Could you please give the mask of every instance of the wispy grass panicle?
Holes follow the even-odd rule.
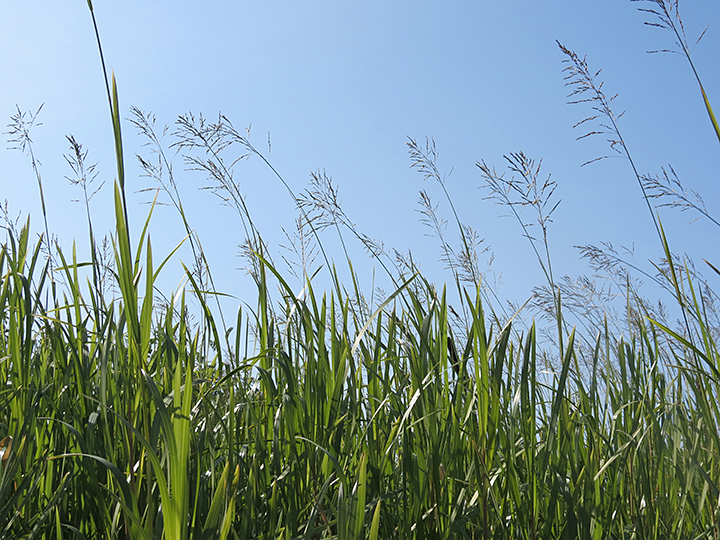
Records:
[[[318,249],[315,236],[313,238],[305,218],[302,214],[296,217],[293,232],[288,232],[283,227],[283,232],[288,240],[287,245],[280,245],[281,248],[286,250],[292,257],[281,254],[290,272],[303,284],[318,270],[313,268],[318,256]],[[314,215],[309,218],[313,219]]]
[[[627,159],[630,164],[653,222],[658,238],[662,237],[655,212],[641,176],[620,131],[618,122],[624,113],[616,115],[611,106],[612,101],[616,98],[618,94],[607,96],[603,90],[603,83],[599,78],[601,70],[595,72],[591,71],[585,58],[581,58],[574,52],[558,42],[558,46],[566,57],[563,61],[566,65],[564,69],[566,85],[570,88],[569,104],[589,104],[593,113],[573,126],[575,128],[589,124],[585,133],[579,136],[577,140],[596,135],[604,135],[608,137],[607,141],[611,149],[621,156]],[[592,159],[582,165],[587,165],[596,161],[610,157],[606,155]]]
[[[550,175],[543,178],[540,174],[542,160],[537,162],[520,152],[504,156],[510,173],[515,173],[508,178],[504,173],[499,173],[484,161],[477,162],[488,193],[486,199],[493,200],[510,210],[510,215],[519,223],[524,236],[529,242],[543,273],[553,300],[552,305],[553,318],[557,324],[558,339],[556,344],[562,349],[563,339],[562,334],[563,320],[561,314],[561,299],[553,272],[548,233],[549,226],[552,221],[552,215],[561,201],[554,198],[557,185]],[[522,214],[524,209],[528,209],[536,215],[534,221],[528,221]],[[539,226],[541,238],[532,233],[535,226]]]
[[[91,223],[89,204],[92,199],[100,190],[104,186],[105,181],[100,182],[98,186],[94,185],[99,173],[96,169],[98,163],[87,163],[88,154],[88,150],[83,150],[83,146],[77,141],[73,135],[70,135],[66,137],[70,145],[70,153],[64,156],[73,173],[72,177],[67,176],[65,177],[72,185],[76,185],[81,187],[83,191],[83,199],[88,220]],[[79,199],[72,202],[80,202]]]
[[[239,183],[235,177],[235,165],[240,161],[248,158],[253,153],[248,147],[249,143],[246,138],[239,135],[226,117],[219,113],[217,122],[209,122],[203,115],[196,116],[190,113],[177,118],[176,129],[173,134],[177,140],[171,145],[183,153],[186,165],[192,170],[196,170],[205,174],[210,183],[203,187],[216,195],[224,204],[233,208],[240,218],[244,233],[244,237],[252,242],[253,246],[264,246],[260,233],[255,225]],[[225,157],[224,152],[239,143],[242,149],[239,156],[232,155]],[[267,249],[261,250],[266,253]]]
[[[433,180],[440,186],[446,202],[450,207],[453,221],[460,239],[458,247],[447,232],[447,222],[438,211],[438,205],[433,203],[427,190],[420,190],[419,203],[422,223],[431,228],[431,235],[439,239],[441,252],[440,260],[452,274],[452,281],[461,299],[466,293],[464,288],[469,286],[471,291],[476,292],[482,297],[493,320],[498,326],[502,326],[509,317],[502,302],[497,298],[496,291],[486,282],[493,259],[491,249],[480,236],[475,228],[461,220],[447,185],[448,179],[452,173],[452,169],[446,174],[442,174],[438,168],[439,154],[434,139],[426,137],[424,146],[411,138],[406,142],[412,167],[423,175],[424,180]],[[471,324],[471,317],[464,302],[461,301],[459,309],[462,313],[457,318],[458,327]],[[480,270],[480,259],[483,254],[487,256],[487,272]]]
[[[658,206],[678,209],[683,212],[691,210],[696,212],[710,221],[714,224],[720,227],[720,222],[710,214],[701,195],[696,191],[685,188],[672,166],[668,166],[667,168],[663,167],[660,175],[642,175],[642,181],[644,186],[649,197],[658,201]]]
[[[482,287],[482,273],[479,268],[479,255],[490,250],[487,246],[483,250],[480,246],[483,241],[472,227],[462,222],[447,188],[447,181],[452,172],[441,174],[437,166],[439,155],[434,139],[427,137],[423,147],[416,140],[409,138],[407,144],[412,166],[424,176],[424,180],[433,180],[440,185],[446,200],[450,208],[461,239],[461,245],[459,250],[454,250],[445,237],[446,220],[438,217],[437,208],[430,201],[430,197],[426,191],[420,190],[420,213],[425,216],[424,220],[433,230],[440,243],[443,254],[442,260],[452,272],[455,280],[472,284],[476,287]]]
[[[509,172],[520,175],[508,178],[503,174],[499,174],[483,161],[477,163],[489,192],[486,198],[508,207],[512,214],[522,227],[523,234],[530,242],[548,282],[552,285],[554,281],[548,241],[548,228],[554,213],[561,201],[554,198],[557,184],[549,175],[543,179],[540,175],[542,160],[537,162],[520,152],[505,156]],[[520,213],[528,207],[535,215],[535,221],[527,221]],[[531,232],[535,225],[540,227],[541,239]]]
[[[652,5],[652,7],[638,9],[653,16],[652,20],[646,21],[646,25],[671,31],[674,36],[676,49],[658,49],[647,51],[651,53],[666,52],[680,54],[686,57],[700,89],[705,107],[716,135],[720,142],[720,127],[715,116],[704,87],[691,55],[691,46],[689,46],[679,8],[679,0],[630,0],[634,2],[641,2]],[[707,25],[693,45],[699,44],[708,29]]]
[[[373,259],[381,266],[385,274],[396,288],[400,286],[401,277],[395,262],[387,252],[381,240],[373,238],[366,234],[352,221],[343,208],[339,193],[339,187],[325,170],[312,172],[309,185],[296,199],[296,203],[315,237],[317,245],[325,260],[326,264],[331,264],[324,249],[319,233],[328,228],[334,229],[341,244],[344,256],[349,268],[355,291],[355,301],[359,306],[367,305],[367,299],[363,296],[358,287],[357,277],[350,261],[350,252],[343,231],[347,232],[359,242],[369,255]],[[334,277],[336,292],[340,295],[340,285]]]
[[[11,149],[18,150],[29,157],[32,170],[37,182],[45,233],[42,245],[51,268],[55,266],[53,259],[54,236],[50,234],[48,223],[48,213],[46,205],[41,172],[41,161],[36,157],[33,147],[33,141],[31,137],[31,132],[33,128],[43,125],[37,119],[44,105],[40,105],[35,112],[23,111],[16,105],[16,111],[8,125],[8,143]],[[54,277],[51,273],[50,278],[54,282]]]
[[[18,238],[21,229],[20,222],[23,213],[19,212],[13,216],[10,209],[9,202],[6,198],[0,207],[0,211],[2,214],[2,221],[3,225],[0,226],[7,231],[12,238]]]
[[[94,287],[95,291],[95,303],[98,304],[102,302],[107,291],[106,284],[103,278],[106,268],[102,268],[92,223],[90,207],[90,201],[102,188],[106,182],[102,181],[98,186],[94,185],[99,173],[96,169],[98,163],[87,163],[88,151],[83,149],[82,145],[71,135],[66,137],[70,145],[70,153],[64,156],[74,175],[65,177],[72,185],[80,186],[83,192],[83,199],[88,227]],[[80,202],[79,198],[72,202]],[[95,316],[100,316],[98,311]]]
[[[319,232],[331,226],[335,228],[342,245],[346,259],[349,259],[349,252],[342,233],[342,229],[348,230],[358,240],[371,256],[381,263],[389,276],[394,275],[386,265],[389,260],[381,241],[372,238],[360,231],[343,209],[339,193],[339,187],[325,170],[312,172],[309,186],[300,196],[298,200],[301,208],[305,210],[312,223],[317,225]]]

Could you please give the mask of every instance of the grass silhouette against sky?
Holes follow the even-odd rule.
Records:
[[[156,114],[158,127],[171,126],[164,143],[169,147],[176,117],[189,111],[213,121],[220,110],[265,155],[297,194],[306,189],[311,173],[324,170],[338,187],[343,208],[358,230],[403,253],[411,249],[417,262],[439,282],[452,278],[440,264],[438,242],[420,222],[418,191],[426,190],[443,218],[451,217],[439,187],[411,169],[406,142],[433,137],[440,155],[438,165],[462,221],[475,228],[489,251],[481,256],[481,267],[495,254],[491,276],[501,279],[500,297],[523,302],[543,277],[515,221],[501,217],[506,210],[489,201],[476,162],[483,160],[500,172],[506,169],[503,155],[521,151],[542,163],[542,171],[558,183],[556,199],[562,199],[548,233],[557,275],[589,272],[574,246],[607,242],[635,249],[639,264],[662,253],[628,161],[616,156],[581,168],[582,163],[612,153],[603,136],[575,141],[585,131],[571,127],[588,115],[588,108],[567,105],[562,59],[556,40],[587,59],[591,70],[598,70],[617,114],[626,111],[619,125],[641,174],[656,174],[671,164],[686,188],[701,192],[711,213],[716,207],[717,144],[686,58],[673,54],[646,54],[648,50],[673,48],[672,34],[643,24],[652,18],[636,9],[645,5],[616,0],[598,5],[568,1],[551,3],[506,2],[498,3],[366,2],[358,5],[227,2],[204,4],[177,2],[170,8],[146,2],[98,3],[95,8],[108,66],[117,76],[124,119],[130,117],[130,106]],[[85,233],[84,213],[74,200],[83,194],[63,177],[72,175],[62,155],[70,153],[66,135],[74,135],[106,184],[91,202],[96,229],[109,231],[114,161],[104,85],[86,2],[41,2],[30,5],[5,2],[0,9],[0,69],[5,75],[0,101],[0,115],[8,121],[17,111],[34,112],[44,103],[31,136],[46,193],[49,227],[64,246]],[[218,289],[243,297],[237,246],[243,239],[238,217],[202,187],[209,184],[203,174],[186,171],[179,155],[173,167],[192,227],[196,227],[219,277]],[[254,221],[273,251],[287,242],[280,227],[291,231],[298,212],[277,179],[258,158],[238,163],[235,174]],[[720,7],[705,0],[680,6],[690,45],[710,26],[692,53],[711,101],[719,85],[715,65]],[[36,232],[42,230],[38,190],[27,155],[5,149],[0,154],[4,175],[1,199],[7,199],[10,216],[30,213]],[[149,155],[135,129],[127,120],[123,126],[131,208],[137,223],[149,209],[138,204],[152,200],[152,179],[143,178],[133,154]],[[673,234],[696,260],[716,254],[705,222],[689,223],[696,216],[665,210],[661,217]],[[154,243],[167,253],[182,239],[179,218],[169,207],[157,210],[151,229]],[[369,287],[372,265],[358,244],[350,245],[353,262]],[[342,257],[339,245],[328,231],[323,236],[334,258]],[[166,276],[173,288],[182,276]]]
[[[15,14],[3,7],[4,70],[10,79],[6,109],[10,150],[2,152],[7,240],[0,250],[0,378],[7,382],[0,409],[0,536],[62,536],[64,531],[91,538],[339,538],[510,538],[623,536],[709,538],[717,533],[719,407],[717,268],[707,282],[691,266],[716,263],[715,159],[720,131],[683,55],[647,55],[644,50],[672,47],[673,34],[643,25],[656,20],[636,8],[679,4],[604,3],[602,8],[555,4],[556,11],[504,3],[501,7],[402,4],[335,7],[174,6],[172,14],[143,5],[113,8],[76,6],[50,4]],[[588,272],[577,245],[607,242],[636,247],[636,260],[614,273],[612,256],[598,255],[619,299],[595,307],[594,281],[568,286],[562,275]],[[298,262],[281,247],[300,210],[314,215],[318,256],[307,272],[326,266],[303,290],[281,261]],[[690,199],[703,192],[707,203],[659,210],[647,177],[676,172]],[[691,56],[713,101],[714,32],[712,26]],[[718,14],[696,3],[684,16],[690,46]],[[142,230],[155,189],[153,162],[163,166],[162,182],[178,182],[156,196],[164,203]],[[113,83],[102,79],[91,22],[96,14]],[[662,287],[670,314],[638,291],[635,276]],[[21,225],[18,213],[33,215],[33,232],[58,241],[50,252]],[[95,241],[111,233],[115,264],[105,265]],[[216,283],[190,265],[201,243]],[[407,253],[418,266],[393,266],[391,248]],[[505,303],[533,296],[519,321]],[[475,279],[494,256],[487,278],[506,280],[491,288]],[[152,292],[171,292],[183,278],[186,288],[169,304]],[[467,243],[475,231],[482,238],[477,267]],[[373,260],[361,251],[380,242],[388,247]],[[234,308],[216,310],[212,289]],[[187,232],[190,239],[174,257],[172,249]],[[238,243],[252,241],[240,259]]]

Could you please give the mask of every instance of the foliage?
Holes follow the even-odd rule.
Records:
[[[419,274],[411,258],[391,258],[381,245],[356,230],[341,208],[331,179],[318,171],[310,190],[298,197],[286,186],[301,212],[298,225],[303,293],[297,296],[272,261],[235,183],[225,152],[240,145],[248,155],[263,156],[222,115],[214,125],[188,115],[179,119],[178,144],[190,164],[210,174],[213,190],[242,215],[257,293],[255,308],[238,309],[234,328],[226,329],[206,257],[185,213],[152,116],[135,110],[133,123],[150,141],[158,162],[140,159],[145,172],[159,183],[182,218],[197,263],[186,271],[188,287],[162,305],[154,300],[157,277],[175,251],[156,264],[148,231],[152,209],[135,244],[130,240],[119,101],[114,77],[106,78],[117,159],[111,259],[96,244],[89,208],[93,170],[74,138],[68,160],[85,195],[92,260],[85,264],[45,238],[32,247],[29,225],[8,228],[8,239],[0,249],[0,377],[7,382],[0,403],[0,538],[168,539],[325,538],[718,538],[720,534],[720,360],[715,296],[690,263],[672,255],[653,199],[710,217],[704,206],[691,200],[675,175],[654,179],[635,174],[656,225],[663,254],[655,278],[664,285],[683,316],[677,329],[653,312],[632,286],[632,271],[611,248],[585,247],[583,253],[625,289],[627,308],[623,322],[596,314],[607,305],[586,312],[578,284],[554,278],[547,238],[557,184],[540,173],[540,164],[520,153],[508,156],[510,180],[482,161],[478,165],[491,194],[517,218],[548,280],[534,299],[554,326],[550,340],[543,339],[535,322],[525,331],[499,308],[479,269],[477,234],[451,208],[461,241],[456,249],[426,192],[420,192],[424,219],[437,235],[460,302],[453,309],[446,293]],[[386,269],[396,288],[377,303],[362,294],[350,264],[351,287],[342,286],[318,235],[327,228],[350,231]],[[611,137],[610,144],[633,164],[608,100],[585,61],[563,46],[575,101],[589,101]],[[408,142],[413,167],[438,182],[452,205],[432,142]],[[319,251],[334,279],[331,293],[318,292],[311,268]],[[650,12],[676,32],[677,3],[655,2]],[[15,125],[23,151],[30,147],[29,126],[19,111]],[[186,293],[200,304],[199,320],[192,323]],[[535,224],[520,216],[525,207],[537,214]]]

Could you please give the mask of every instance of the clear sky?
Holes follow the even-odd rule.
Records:
[[[650,4],[616,0],[589,2],[370,0],[363,2],[136,1],[95,0],[95,11],[108,67],[116,73],[123,116],[130,118],[130,105],[152,113],[172,131],[176,116],[190,112],[214,119],[221,110],[241,132],[250,127],[250,139],[298,194],[304,190],[313,171],[324,170],[336,182],[345,211],[360,231],[414,257],[431,278],[440,283],[452,277],[441,269],[439,245],[420,222],[418,191],[427,190],[444,218],[452,217],[439,187],[411,169],[406,140],[434,137],[449,190],[462,220],[476,229],[494,255],[493,272],[502,279],[499,296],[522,303],[544,278],[516,222],[503,216],[507,211],[488,200],[476,161],[484,160],[501,172],[505,166],[503,155],[520,151],[543,162],[543,170],[558,183],[556,197],[562,199],[548,233],[555,272],[575,277],[590,271],[573,246],[606,242],[636,248],[636,262],[644,268],[661,254],[651,220],[628,161],[614,157],[581,168],[583,163],[611,152],[603,136],[576,141],[583,131],[571,127],[591,113],[588,106],[568,105],[561,53],[555,40],[586,58],[592,70],[598,70],[617,113],[625,111],[619,126],[641,174],[658,172],[671,164],[686,187],[702,193],[710,213],[720,215],[718,196],[719,147],[687,61],[681,55],[645,53],[674,46],[671,33],[642,24],[652,17],[637,10]],[[86,229],[80,191],[63,178],[72,174],[64,159],[71,133],[85,147],[106,185],[91,203],[96,231],[110,230],[115,169],[109,113],[89,9],[85,0],[0,1],[0,115],[6,125],[16,110],[33,111],[44,104],[32,136],[48,201],[48,225],[68,251],[74,238],[85,247]],[[199,190],[208,181],[198,172],[186,171],[179,155],[173,164],[189,219],[205,246],[221,290],[253,303],[254,292],[235,247],[243,240],[239,218],[208,191]],[[260,160],[252,158],[236,166],[236,178],[255,222],[276,253],[298,212],[281,184]],[[690,45],[709,26],[693,57],[710,99],[720,112],[720,3],[697,0],[679,4]],[[37,185],[27,157],[5,145],[0,152],[0,201],[7,199],[11,216],[30,214],[35,232],[42,231]],[[717,229],[689,213],[662,210],[674,250],[720,263]],[[148,154],[130,122],[123,123],[134,233],[140,230],[151,194],[138,192],[154,184],[141,176],[134,153]],[[150,229],[158,258],[184,237],[182,223],[171,207],[157,209]],[[359,245],[346,238],[364,287],[372,287],[373,264]],[[343,267],[343,255],[329,230],[324,235],[332,256]],[[178,263],[166,275],[170,289],[181,280]],[[447,234],[457,237],[451,221]]]

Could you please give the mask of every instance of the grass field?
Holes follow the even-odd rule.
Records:
[[[154,255],[145,224],[128,224],[120,108],[114,78],[106,76],[118,161],[114,192],[116,226],[107,252],[96,239],[88,211],[90,261],[78,261],[74,251],[49,245],[50,230],[33,245],[29,226],[11,227],[0,252],[0,379],[7,381],[0,402],[0,538],[82,539],[415,538],[586,538],[591,539],[720,538],[720,363],[717,297],[687,261],[673,256],[655,207],[658,198],[704,212],[660,181],[636,176],[665,254],[656,275],[681,323],[668,324],[634,291],[631,272],[610,254],[588,248],[586,255],[626,285],[625,310],[617,321],[591,315],[576,323],[564,314],[573,291],[556,282],[543,234],[530,241],[548,281],[538,291],[537,303],[551,316],[549,324],[525,328],[496,310],[497,301],[481,279],[470,231],[453,215],[462,243],[453,249],[441,236],[442,255],[455,277],[447,288],[427,281],[409,261],[392,261],[348,222],[333,201],[330,181],[316,175],[314,190],[295,198],[311,241],[322,227],[337,226],[369,247],[396,287],[379,302],[352,281],[342,284],[320,242],[316,245],[333,287],[320,292],[305,272],[306,290],[298,296],[278,270],[215,151],[228,139],[265,160],[225,119],[210,125],[188,116],[179,119],[180,149],[197,152],[194,165],[213,173],[243,220],[257,297],[233,316],[219,311],[209,265],[171,179],[155,176],[183,219],[197,266],[186,270],[187,290],[165,301],[155,297],[155,283],[162,266],[178,264],[172,254]],[[520,153],[508,156],[512,182],[482,162],[478,165],[495,198],[514,212],[523,206],[537,213],[542,232],[552,211],[553,183],[541,182],[537,165]],[[604,124],[635,169],[608,100],[583,59],[563,47],[572,98]],[[410,156],[419,173],[443,183],[433,161],[433,146],[410,142]],[[651,16],[685,43],[672,2],[646,2]],[[73,167],[89,201],[91,174],[77,145]],[[136,110],[134,124],[153,142],[153,123]],[[720,140],[720,130],[706,98],[708,115]],[[17,117],[16,135],[23,144],[23,118]],[[431,225],[436,217],[430,205],[425,216]],[[129,227],[143,232],[132,243]]]

